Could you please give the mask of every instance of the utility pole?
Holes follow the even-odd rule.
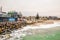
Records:
[[[2,12],[2,5],[0,8],[0,12]]]

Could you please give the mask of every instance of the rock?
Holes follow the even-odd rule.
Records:
[[[6,34],[5,37],[7,39],[11,38],[10,37],[10,34]]]

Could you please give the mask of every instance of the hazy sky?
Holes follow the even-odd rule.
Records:
[[[2,4],[3,10],[4,11],[8,12],[8,11],[12,10],[19,11],[17,12],[21,11],[23,15],[29,15],[27,16],[32,15],[36,15],[37,11],[38,12],[40,16],[51,16],[49,15],[54,16],[60,16],[60,0],[0,0],[0,7]]]

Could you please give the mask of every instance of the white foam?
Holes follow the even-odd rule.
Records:
[[[28,34],[24,34],[23,31],[31,29],[38,29],[43,28],[43,29],[55,27],[60,26],[60,21],[59,23],[57,22],[53,24],[42,25],[44,24],[35,26],[28,25],[24,27],[23,28],[23,29],[14,30],[10,35],[13,37],[8,40],[15,40],[13,39],[18,38],[18,40],[22,39],[19,37],[23,37],[27,35]]]

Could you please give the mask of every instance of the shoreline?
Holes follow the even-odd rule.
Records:
[[[13,40],[16,38],[20,39],[26,36],[26,35],[39,34],[44,34],[51,33],[56,31],[60,31],[60,25],[59,24],[60,22],[55,22],[57,23],[52,24],[54,25],[50,24],[46,24],[38,25],[40,24],[36,25],[28,25],[22,28],[21,30],[21,28],[11,31],[13,32],[7,35],[5,35],[3,36],[6,37],[1,39]],[[48,25],[48,26],[47,27],[47,25]],[[49,27],[49,25],[50,25],[50,26]],[[51,27],[51,25],[52,25],[52,26]],[[42,27],[42,28],[41,29],[41,27]],[[45,29],[45,27],[46,27],[46,28]]]

